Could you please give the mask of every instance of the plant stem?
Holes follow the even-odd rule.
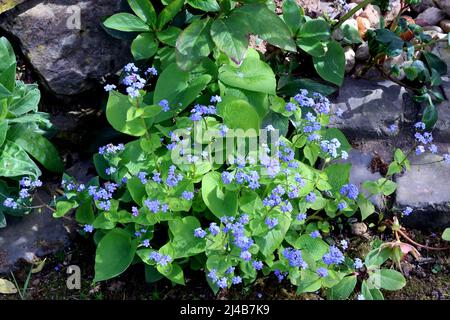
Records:
[[[350,18],[359,10],[366,6],[372,2],[372,0],[365,0],[359,4],[351,10],[344,15],[332,28],[334,30],[338,29],[344,22]]]

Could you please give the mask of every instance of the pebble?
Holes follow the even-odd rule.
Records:
[[[360,236],[365,235],[368,229],[368,228],[366,224],[362,222],[358,222],[351,225],[351,231],[353,235]]]
[[[441,20],[445,19],[446,15],[445,12],[435,7],[431,7],[429,8],[428,8],[417,16],[415,20],[418,25],[423,26],[433,26],[438,25]]]
[[[439,24],[443,31],[447,33],[450,32],[450,20],[446,19],[443,20],[439,23],[441,24]]]
[[[357,60],[364,61],[368,60],[370,56],[368,42],[365,42],[361,44],[356,51],[355,56]]]
[[[355,53],[352,47],[348,46],[344,48],[345,62],[345,72],[348,73],[352,71],[355,65]]]

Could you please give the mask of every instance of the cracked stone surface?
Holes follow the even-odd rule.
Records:
[[[412,165],[411,170],[396,179],[398,186],[396,194],[396,200],[394,209],[402,210],[409,205],[414,211],[410,216],[402,218],[405,226],[424,229],[439,228],[439,229],[450,226],[450,166],[440,161],[442,157],[430,154],[426,154],[419,157],[413,155],[410,160]],[[445,152],[444,148],[450,153],[450,144],[445,147],[441,147],[441,151]]]
[[[44,86],[52,93],[61,98],[80,94],[94,88],[105,75],[118,71],[123,65],[131,60],[131,56],[128,42],[118,40],[107,34],[101,25],[103,17],[109,16],[121,10],[120,1],[98,0],[28,0],[0,16],[0,27],[5,30],[16,38],[25,56],[35,70]]]
[[[54,253],[62,249],[69,244],[69,237],[71,228],[71,224],[70,220],[64,219],[56,219],[52,217],[52,213],[49,209],[35,210],[25,217],[13,219],[7,216],[8,226],[0,230],[0,274],[12,271],[18,262],[23,259],[30,262],[39,257]],[[42,201],[47,202],[52,199],[44,190],[37,193]],[[40,204],[40,202],[33,204],[36,205]]]
[[[363,79],[356,79],[346,78],[342,87],[340,88],[338,97],[332,101],[332,110],[335,111],[339,108],[344,111],[342,118],[336,120],[330,125],[340,129],[350,137],[357,138],[366,137],[377,138],[387,136],[387,129],[391,124],[398,123],[403,119],[405,111],[405,105],[409,100],[405,89],[398,85],[390,81],[371,81]]]

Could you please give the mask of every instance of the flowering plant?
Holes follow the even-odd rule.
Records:
[[[26,84],[21,81],[16,81],[16,58],[12,46],[6,38],[2,37],[0,41],[0,228],[7,226],[5,214],[19,216],[29,212],[31,199],[30,194],[35,188],[41,185],[39,178],[41,171],[35,162],[31,159],[30,155],[47,169],[51,171],[61,173],[64,168],[57,151],[44,135],[52,126],[48,119],[48,115],[37,111],[41,93],[35,84]]]
[[[251,103],[252,95],[271,84],[270,75],[254,80],[251,87],[237,74],[234,63],[228,60],[222,67],[233,87],[227,81],[209,94],[200,94],[212,76],[185,73],[175,65],[170,66],[154,81],[158,71],[152,67],[143,72],[132,63],[125,67],[122,82],[128,95],[121,94],[114,85],[106,85],[109,96],[106,113],[109,121],[116,130],[138,138],[128,143],[101,147],[94,160],[99,176],[85,185],[66,175],[63,181],[65,195],[56,202],[55,217],[59,217],[76,208],[76,218],[87,235],[93,233],[97,246],[94,281],[102,281],[118,276],[137,260],[144,262],[148,281],[157,281],[165,277],[178,284],[184,284],[184,268],[203,269],[209,284],[214,291],[242,283],[249,284],[260,274],[265,275],[272,273],[281,281],[285,278],[298,287],[298,293],[313,292],[323,288],[331,299],[347,299],[356,288],[358,275],[370,274],[372,280],[364,282],[366,299],[382,298],[381,289],[394,290],[404,286],[404,277],[396,271],[380,269],[376,262],[365,267],[361,259],[348,257],[345,253],[349,244],[346,239],[335,239],[330,236],[336,222],[363,211],[367,214],[367,200],[349,180],[350,165],[336,160],[347,157],[350,146],[344,135],[337,129],[326,127],[340,112],[332,114],[329,101],[323,95],[302,90],[287,101],[273,93],[267,94],[268,110],[259,110]],[[259,64],[259,54],[250,48],[241,68]]]

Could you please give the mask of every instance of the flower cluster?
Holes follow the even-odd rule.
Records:
[[[349,199],[356,200],[359,194],[359,189],[353,184],[345,184],[347,185],[343,185],[340,190],[340,194],[343,196],[347,196]]]
[[[304,269],[308,268],[308,264],[302,259],[302,254],[301,250],[299,250],[292,248],[285,248],[282,253],[284,258],[288,260],[290,266],[293,267],[299,267],[303,269]]]
[[[323,255],[323,262],[328,265],[335,264],[340,264],[344,262],[345,258],[343,254],[337,247],[332,245],[332,246],[329,247],[329,252]]]
[[[152,260],[158,265],[164,267],[168,265],[168,264],[172,262],[172,257],[168,255],[164,255],[158,252],[155,251],[151,252],[151,253],[149,257],[151,261]]]
[[[4,207],[11,209],[16,210],[21,206],[20,203],[26,200],[29,200],[31,196],[31,192],[36,188],[38,188],[42,186],[42,182],[38,179],[37,179],[33,181],[31,178],[27,177],[23,177],[19,182],[20,189],[19,189],[18,193],[19,199],[15,200],[14,198],[4,196],[5,198],[6,199],[2,203]]]
[[[139,74],[140,70],[134,63],[129,63],[123,68],[124,76],[122,80],[122,84],[126,86],[126,92],[131,98],[135,98],[141,95],[139,91],[143,89],[147,83],[148,77],[155,76],[158,74],[157,70],[153,67],[149,68],[144,72],[145,78],[144,78]],[[118,89],[115,85],[107,84],[103,89],[108,92]]]

